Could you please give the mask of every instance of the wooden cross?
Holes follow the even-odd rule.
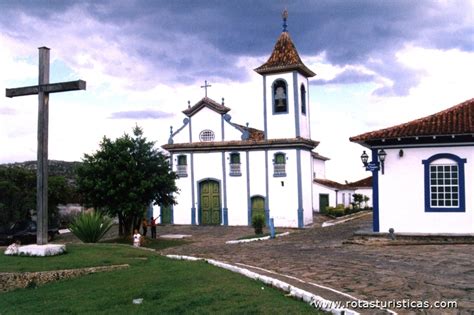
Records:
[[[51,84],[49,83],[50,49],[46,47],[39,47],[39,76],[38,85],[18,88],[6,89],[6,97],[13,97],[38,94],[38,128],[37,169],[37,245],[45,245],[48,241],[48,142],[48,130],[49,108],[49,94],[52,93],[77,90],[86,90],[86,82],[81,80]]]
[[[205,85],[200,87],[205,89],[205,97],[207,97],[207,88],[212,86],[208,84],[207,80],[205,80]]]

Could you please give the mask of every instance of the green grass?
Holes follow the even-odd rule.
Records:
[[[0,272],[11,271],[31,271],[72,268],[100,265],[126,263],[130,264],[130,268],[116,271],[88,275],[73,279],[59,281],[30,289],[22,289],[0,294],[0,314],[23,314],[28,313],[43,314],[97,314],[143,314],[147,313],[160,314],[293,314],[316,313],[308,304],[285,297],[283,293],[231,272],[200,262],[174,261],[158,255],[156,253],[119,245],[106,244],[80,245],[68,245],[68,253],[61,256],[34,258],[30,257],[22,257],[0,256]],[[136,298],[144,298],[143,304],[136,305],[131,302]]]

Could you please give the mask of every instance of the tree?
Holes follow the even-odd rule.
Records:
[[[104,136],[100,145],[100,149],[93,155],[84,154],[83,163],[77,168],[78,180],[78,188],[87,204],[112,216],[119,216],[119,235],[131,235],[132,229],[139,225],[147,207],[152,203],[165,206],[175,204],[173,193],[178,192],[175,184],[176,174],[170,170],[168,158],[154,148],[154,142],[147,141],[143,134],[142,129],[137,126],[133,129],[133,138],[126,134],[114,141]]]
[[[363,200],[363,195],[361,194],[353,194],[353,198],[354,202],[353,202],[355,206],[356,209],[360,209],[360,206]]]
[[[32,170],[24,169],[20,167],[0,167],[0,225],[4,225],[10,223],[30,218],[30,210],[36,209],[36,173]],[[72,189],[68,184],[66,180],[63,176],[49,176],[48,187],[48,217],[51,219],[57,217],[57,205],[61,203],[67,203],[72,195]]]

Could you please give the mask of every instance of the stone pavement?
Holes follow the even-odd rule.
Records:
[[[280,274],[277,278],[329,299],[338,300],[347,300],[342,296],[330,291],[315,287],[307,282],[329,287],[364,300],[390,301],[395,300],[427,301],[431,302],[454,300],[458,302],[458,309],[432,310],[423,310],[391,309],[401,314],[474,314],[474,245],[423,245],[389,246],[369,246],[350,244],[342,244],[357,230],[371,228],[371,215],[340,224],[323,228],[319,225],[324,217],[316,216],[316,222],[313,227],[300,230],[281,229],[277,231],[291,231],[290,235],[268,241],[262,241],[240,244],[225,244],[226,241],[252,234],[253,230],[247,227],[197,226],[158,226],[157,234],[190,234],[192,243],[163,250],[161,254],[174,254],[210,258],[238,265],[241,264],[253,266]],[[382,312],[373,310],[358,310],[365,314],[374,314]],[[299,278],[307,283],[301,283],[286,276]]]

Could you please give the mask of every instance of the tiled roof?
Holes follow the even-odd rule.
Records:
[[[259,67],[255,69],[256,72],[263,75],[264,74],[296,70],[298,71],[307,77],[311,77],[315,76],[315,73],[305,66],[301,60],[295,46],[292,41],[288,32],[282,32],[276,43],[272,53],[268,61]]]
[[[324,161],[330,160],[330,158],[325,157],[316,152],[312,151],[311,154],[313,158]]]
[[[223,141],[201,142],[170,144],[163,145],[162,148],[170,152],[181,151],[209,151],[232,150],[247,150],[267,148],[271,147],[274,148],[292,148],[299,147],[306,148],[311,150],[319,144],[319,142],[304,138],[298,137],[297,138],[257,140],[243,140]]]
[[[231,110],[230,109],[230,108],[218,103],[215,101],[207,97],[205,97],[202,99],[197,103],[191,107],[183,111],[184,114],[189,117],[193,116],[196,113],[204,107],[207,107],[215,111],[220,114],[224,114]]]
[[[383,129],[366,133],[350,138],[350,141],[357,142],[363,142],[373,140],[378,140],[394,138],[419,137],[428,136],[449,136],[474,134],[474,98],[473,98],[443,111],[429,116],[406,123]]]
[[[264,140],[264,132],[261,130],[237,124],[233,124],[249,132],[249,140]]]
[[[331,180],[325,179],[314,179],[314,182],[318,183],[327,187],[334,188],[338,190],[353,190],[364,187],[372,187],[372,176],[365,178],[355,182],[343,184]]]
[[[369,177],[362,179],[358,181],[346,184],[349,187],[351,187],[355,189],[365,187],[372,187],[372,176],[369,176]]]
[[[338,190],[343,190],[350,189],[352,188],[345,187],[347,186],[331,180],[325,179],[314,179],[314,182],[323,185],[327,187],[334,188]]]

